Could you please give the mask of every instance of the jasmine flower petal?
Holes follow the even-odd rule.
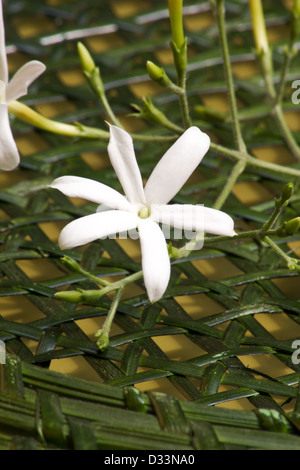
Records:
[[[199,164],[209,148],[210,142],[208,135],[202,132],[196,127],[190,127],[169,149],[164,155],[155,167],[146,184],[144,189],[146,198],[147,205],[156,204],[166,204],[175,196]]]
[[[204,231],[211,234],[226,236],[232,236],[236,235],[234,228],[234,221],[229,215],[222,211],[213,208],[203,207],[204,223]]]
[[[112,210],[92,214],[75,220],[66,225],[60,234],[58,243],[61,249],[67,249],[83,245],[95,240],[113,235],[134,229],[137,227],[139,219],[137,215],[129,212],[117,210]]]
[[[18,70],[9,83],[9,78],[5,42],[5,30],[3,18],[3,11],[2,0],[0,0],[0,101],[1,105],[0,116],[0,125],[1,129],[0,140],[0,169],[7,170],[12,170],[17,166],[20,160],[19,152],[15,143],[13,137],[10,127],[7,103],[27,94],[27,90],[29,86],[45,69],[45,65],[38,61],[32,61],[26,64]]]
[[[132,139],[130,135],[125,131],[115,126],[111,125],[110,128],[110,139],[108,147],[108,151],[111,162],[121,184],[127,198],[132,203],[145,203],[145,199],[141,174],[136,159]]]
[[[14,75],[8,84],[6,90],[6,100],[8,104],[8,102],[16,100],[25,95],[27,95],[28,89],[32,82],[34,81],[45,71],[46,67],[41,61],[33,60],[23,65]]]
[[[142,256],[142,266],[144,281],[148,296],[150,301],[154,302],[160,299],[167,288],[170,276],[170,263],[168,251],[165,239],[163,233],[158,224],[149,219],[139,219],[138,227],[140,239]]]
[[[52,188],[57,189],[67,196],[72,197],[77,197],[89,200],[98,204],[103,204],[112,209],[126,210],[131,211],[131,205],[123,195],[106,185],[97,181],[86,178],[75,176],[62,176],[53,181],[50,186]]]
[[[6,104],[0,104],[0,120],[1,126],[0,149],[0,168],[6,171],[12,170],[18,166],[19,162],[19,153],[14,139],[11,131],[9,119],[8,110]]]
[[[151,219],[157,222],[172,226],[181,229],[189,231],[202,231],[208,233],[229,236],[233,236],[235,233],[233,229],[234,225],[233,219],[227,214],[222,211],[205,207],[204,205],[178,204],[169,205],[157,204],[151,205]]]

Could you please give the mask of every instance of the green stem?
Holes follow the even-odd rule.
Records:
[[[104,90],[104,88],[103,91],[99,91],[99,95],[98,95],[107,114],[107,115],[111,121],[111,123],[121,128],[123,127],[111,108],[106,96],[106,94]]]
[[[273,108],[273,114],[278,126],[279,127],[288,147],[295,158],[299,161],[300,161],[300,148],[286,122],[283,111],[282,110],[281,104],[278,104],[276,102]]]
[[[300,272],[300,266],[297,259],[292,258],[285,253],[272,239],[267,236],[265,236],[263,240],[284,260],[286,263],[289,270],[295,271],[295,270]]]
[[[53,133],[71,137],[83,138],[98,139],[108,138],[110,133],[98,129],[79,125],[81,124],[67,124],[49,119],[19,101],[13,101],[8,104],[8,111],[19,119],[31,125]]]
[[[214,205],[215,209],[220,209],[223,205],[230,194],[234,185],[241,174],[242,174],[246,167],[246,146],[243,139],[241,131],[239,119],[234,86],[231,65],[225,23],[224,0],[217,0],[216,10],[221,42],[223,59],[225,68],[225,73],[228,89],[232,121],[233,123],[234,134],[237,147],[243,157],[235,165],[226,183],[218,197]]]
[[[266,221],[258,232],[258,237],[262,239],[265,235],[273,226],[288,203],[293,194],[294,188],[293,183],[289,183],[283,188],[280,199],[275,198],[275,207],[271,215],[267,221]]]
[[[300,170],[293,168],[258,159],[247,153],[242,152],[227,148],[215,143],[211,143],[211,149],[212,149],[219,153],[238,160],[245,159],[248,165],[272,171],[281,174],[298,178],[300,177]]]
[[[245,144],[242,135],[238,115],[238,111],[235,94],[235,90],[233,80],[230,58],[229,50],[226,32],[225,19],[225,11],[224,0],[217,0],[216,11],[215,9],[217,18],[219,31],[224,65],[226,78],[228,89],[230,105],[232,120],[234,128],[233,127],[237,147],[240,151],[245,152],[246,150]]]
[[[231,192],[233,187],[236,182],[238,178],[243,172],[246,166],[246,159],[241,159],[235,164],[232,170],[226,183],[214,204],[214,208],[217,209],[221,209],[225,201]]]
[[[107,348],[107,347],[109,343],[109,335],[112,323],[120,301],[122,295],[124,290],[124,288],[120,288],[117,292],[113,300],[108,314],[104,323],[103,328],[97,331],[95,335],[98,339],[96,343],[98,348],[102,351]]]
[[[141,270],[135,273],[116,282],[110,284],[106,286],[101,289],[85,290],[80,289],[73,291],[63,291],[55,293],[55,297],[62,300],[66,300],[70,302],[77,303],[89,301],[94,301],[109,293],[123,288],[130,283],[134,282],[142,277],[143,273]]]
[[[187,128],[192,126],[192,123],[189,112],[189,106],[187,97],[186,86],[186,74],[185,70],[180,78],[179,76],[179,86],[182,90],[182,93],[178,95],[182,112],[183,117],[184,127]]]
[[[300,148],[286,122],[282,108],[282,99],[284,92],[287,71],[292,57],[295,38],[292,33],[290,40],[290,43],[282,73],[278,93],[274,87],[272,55],[268,43],[265,31],[263,35],[265,38],[263,42],[266,46],[262,47],[256,44],[260,65],[265,83],[268,97],[272,107],[272,114],[283,137],[289,149],[294,157],[300,162]],[[260,1],[259,3],[260,29],[265,30],[265,25],[262,7]],[[253,22],[255,25],[255,11],[253,11]]]
[[[291,61],[294,55],[294,45],[293,42],[285,52],[285,57],[284,64],[282,68],[282,71],[276,99],[276,105],[280,105],[281,106],[283,99],[285,90],[287,74],[290,66]]]

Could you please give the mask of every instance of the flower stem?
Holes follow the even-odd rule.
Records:
[[[104,323],[103,328],[97,331],[95,335],[95,337],[99,339],[96,342],[98,348],[102,351],[106,349],[108,347],[109,343],[109,335],[112,323],[119,303],[124,290],[124,288],[120,288],[116,293],[116,294],[113,300],[108,314]]]
[[[286,262],[288,268],[292,271],[296,271],[300,272],[300,269],[299,260],[292,258],[285,253],[272,239],[267,236],[265,236],[263,240]]]
[[[286,122],[282,108],[280,104],[275,104],[273,110],[273,114],[279,128],[286,142],[286,143],[294,157],[299,161],[300,161],[300,148]]]
[[[186,84],[187,54],[187,40],[184,36],[182,6],[183,0],[168,0],[168,4],[172,37],[171,47],[177,72],[177,90],[175,93],[178,95],[181,108],[183,123],[185,129],[193,125],[190,117],[188,101],[187,97]]]
[[[221,145],[212,142],[210,147],[217,152],[224,155],[238,160],[245,159],[247,164],[251,166],[261,168],[275,172],[281,174],[298,178],[300,177],[300,171],[296,168],[289,167],[258,159],[247,153],[237,151],[233,149],[229,149]]]
[[[275,120],[287,145],[295,159],[300,160],[300,148],[286,122],[282,108],[282,100],[285,84],[287,71],[292,57],[295,39],[295,35],[293,29],[291,34],[290,43],[282,73],[278,92],[276,92],[273,81],[273,71],[272,54],[268,42],[262,4],[260,0],[250,0],[250,8],[251,12],[254,36],[257,52],[257,54],[265,84],[268,97],[272,105],[272,113]],[[297,10],[296,5],[293,13],[295,22],[296,20]]]
[[[226,183],[218,197],[214,205],[215,209],[220,209],[230,194],[239,176],[242,174],[246,167],[246,146],[242,136],[238,113],[234,86],[229,51],[225,23],[225,13],[224,0],[217,0],[217,4],[215,8],[218,24],[221,42],[222,52],[229,97],[231,113],[236,144],[242,158],[234,166]]]
[[[101,289],[86,290],[80,289],[73,291],[61,291],[56,293],[55,297],[61,300],[66,300],[75,303],[79,303],[98,300],[102,296],[125,287],[127,285],[141,278],[143,274],[141,270],[131,275],[113,283],[110,283]]]
[[[238,115],[238,111],[235,94],[235,90],[233,80],[229,51],[227,37],[226,33],[225,18],[225,11],[224,0],[216,0],[216,14],[220,36],[221,46],[225,72],[228,89],[230,106],[233,125],[234,134],[237,147],[241,152],[245,152],[246,150],[245,144],[242,135]]]
[[[49,119],[34,110],[23,103],[17,101],[13,101],[8,104],[8,111],[21,120],[41,129],[54,133],[71,137],[98,139],[108,138],[109,133],[100,129],[83,126],[79,124],[67,124]]]
[[[289,183],[283,188],[280,199],[275,199],[275,207],[271,215],[267,221],[266,221],[258,232],[258,237],[262,239],[269,230],[271,228],[272,228],[276,221],[279,217],[282,212],[287,205],[293,193],[294,188],[292,183]]]
[[[231,192],[232,189],[238,178],[243,172],[246,166],[246,159],[242,159],[235,163],[235,164],[229,176],[227,181],[217,199],[215,202],[214,207],[216,209],[221,209],[225,201]]]
[[[283,52],[285,57],[284,63],[282,69],[281,78],[279,84],[276,103],[281,105],[284,94],[286,82],[287,74],[292,60],[297,53],[297,48],[296,50],[295,45],[300,28],[300,0],[294,0],[294,4],[291,13],[291,23],[289,43],[286,47],[283,48]]]

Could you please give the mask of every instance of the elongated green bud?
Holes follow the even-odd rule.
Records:
[[[86,47],[80,42],[77,45],[78,52],[82,67],[83,73],[88,81],[92,89],[97,96],[102,96],[104,92],[104,88],[99,67],[97,67],[91,55]]]
[[[88,73],[92,73],[96,66],[92,57],[90,53],[83,43],[79,42],[77,44],[77,48],[80,60],[82,67],[83,70]]]
[[[82,293],[79,291],[64,291],[60,292],[57,292],[54,296],[60,300],[64,300],[73,303],[80,303],[83,299]]]
[[[187,66],[187,41],[184,34],[183,23],[183,19],[182,8],[183,0],[168,0],[168,4],[170,20],[172,39],[170,45],[173,53],[174,61],[177,71],[178,75],[181,76],[184,74]]]
[[[254,39],[256,47],[258,54],[265,53],[269,53],[269,47],[266,28],[265,23],[263,9],[262,5],[261,0],[249,0],[249,3],[252,21]]]
[[[166,74],[163,68],[158,66],[152,62],[151,61],[147,61],[147,70],[148,74],[153,81],[164,87],[168,87],[172,84],[170,80]]]
[[[182,8],[183,0],[168,0],[168,4],[170,20],[171,27],[172,39],[177,48],[180,49],[183,44],[185,40],[183,26]]]

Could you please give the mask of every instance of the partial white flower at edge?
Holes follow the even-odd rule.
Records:
[[[110,126],[110,139],[108,147],[108,153],[113,167],[124,191],[125,196],[106,185],[90,179],[74,176],[63,176],[54,180],[50,186],[57,189],[67,196],[81,198],[104,205],[104,209],[73,221],[65,226],[59,237],[59,244],[62,249],[72,248],[110,235],[137,229],[141,246],[143,277],[148,296],[151,302],[159,300],[167,288],[170,276],[170,260],[165,237],[159,224],[170,219],[177,228],[199,230],[219,235],[234,236],[234,222],[230,216],[221,211],[200,206],[201,215],[199,227],[195,226],[195,211],[183,210],[187,205],[174,204],[168,205],[169,201],[174,197],[199,164],[210,147],[210,138],[196,127],[190,127],[169,149],[157,164],[144,187],[137,162],[131,137],[127,132],[115,126]],[[197,211],[198,206],[189,205]],[[154,206],[156,210],[150,211]]]
[[[8,68],[5,44],[5,32],[3,16],[2,0],[0,0],[0,124],[1,128],[0,141],[0,169],[8,171],[13,169],[19,164],[20,158],[18,150],[11,131],[8,110],[8,103],[14,101],[27,94],[28,86],[40,75],[44,72],[46,68],[44,64],[36,60],[31,61],[22,66],[15,74],[9,82]]]

